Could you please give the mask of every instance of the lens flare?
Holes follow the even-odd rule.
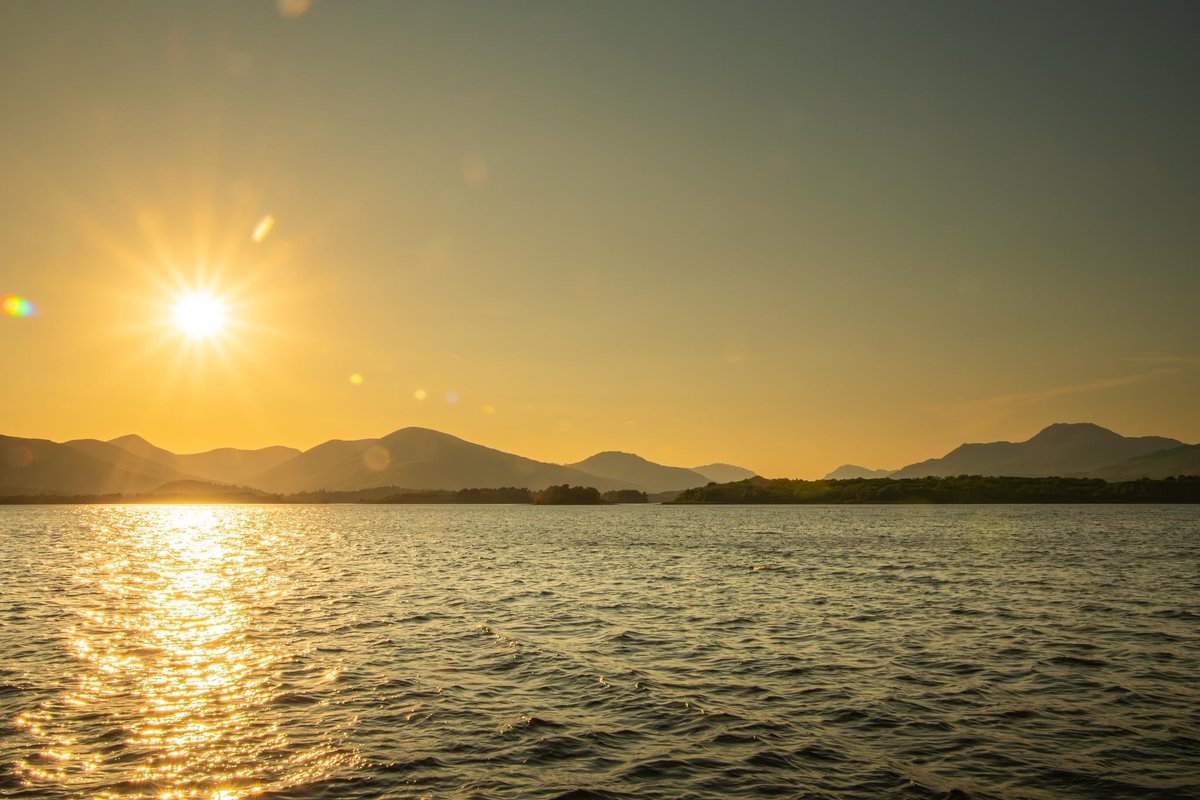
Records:
[[[201,339],[209,337],[219,332],[224,325],[226,317],[225,306],[220,300],[209,294],[203,293],[191,293],[180,298],[174,309],[174,323],[188,338]]]
[[[281,17],[288,19],[294,19],[303,16],[312,6],[314,0],[277,0],[277,10]]]
[[[389,465],[391,460],[391,454],[387,449],[380,445],[376,444],[367,449],[363,455],[363,463],[370,469],[377,472],[381,471]]]
[[[27,317],[33,315],[35,311],[34,305],[26,298],[14,295],[5,295],[0,303],[4,314],[14,317]]]
[[[267,238],[275,224],[275,218],[269,214],[262,218],[256,227],[251,237],[254,242],[260,244]]]

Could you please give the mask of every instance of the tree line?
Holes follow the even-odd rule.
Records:
[[[768,479],[757,477],[733,483],[708,485],[683,491],[673,502],[687,504],[885,504],[891,503],[928,504],[1012,503],[1027,504],[1050,503],[1200,503],[1200,475],[1110,483],[1096,478],[1018,477],[961,475],[949,477],[819,480]]]

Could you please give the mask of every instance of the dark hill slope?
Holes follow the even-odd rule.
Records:
[[[1027,441],[964,444],[944,456],[904,467],[889,476],[895,478],[924,477],[928,476],[983,475],[1028,477],[1088,474],[1113,464],[1183,444],[1177,440],[1157,436],[1126,437],[1091,423],[1060,423],[1049,426]]]
[[[0,436],[0,494],[58,494],[63,495],[102,494],[143,491],[183,477],[171,469],[144,460],[95,440],[79,440],[70,444],[61,444],[45,440]]]
[[[252,450],[232,448],[222,448],[194,454],[176,454],[154,445],[138,435],[126,435],[112,440],[108,443],[151,461],[173,468],[181,473],[220,483],[239,484],[300,454],[299,450],[289,447],[275,446]]]
[[[1183,475],[1200,475],[1200,444],[1175,447],[1130,459],[1093,472],[1092,475],[1109,481],[1127,481],[1145,478],[1157,479]]]
[[[560,484],[593,486],[600,490],[636,488],[625,482],[606,479],[563,466],[545,463],[474,444],[444,433],[410,426],[378,439],[326,442],[300,454],[248,480],[253,487],[275,492],[364,489],[379,486],[395,486],[408,489],[452,489],[511,486],[538,489]]]
[[[720,483],[738,481],[756,477],[757,473],[744,467],[723,463],[713,463],[690,468],[700,474],[710,481]]]
[[[590,474],[632,485],[645,492],[654,493],[674,491],[705,485],[710,480],[698,472],[685,468],[665,466],[647,460],[637,455],[615,451],[606,451],[566,466]]]
[[[824,476],[825,480],[870,479],[890,477],[894,471],[883,469],[871,469],[856,465],[848,464],[841,466]]]

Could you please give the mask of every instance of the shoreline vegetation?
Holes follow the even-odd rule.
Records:
[[[862,478],[839,480],[802,480],[753,478],[729,484],[713,484],[683,491],[673,502],[677,504],[1047,504],[1200,503],[1200,476],[1181,476],[1110,483],[1098,478],[1020,477],[962,475],[953,477],[895,478]]]
[[[325,491],[273,494],[246,487],[182,480],[149,492],[89,495],[32,494],[0,496],[0,505],[65,504],[217,503],[234,504],[436,504],[605,505],[639,503],[658,503],[680,505],[719,504],[848,504],[867,505],[908,504],[1200,504],[1200,475],[1113,482],[1092,478],[961,476],[894,479],[895,478],[859,478],[839,480],[750,479],[652,495],[636,490],[600,491],[593,487],[558,485],[535,491],[520,487],[476,488],[453,490],[409,490],[393,486],[349,491]]]
[[[184,503],[268,504],[445,504],[603,505],[651,502],[646,493],[636,490],[616,490],[602,493],[594,487],[558,485],[535,491],[521,487],[477,488],[453,490],[410,490],[392,486],[350,491],[322,491],[287,494],[273,494],[246,487],[186,481],[164,486],[150,492],[82,495],[30,494],[0,496],[0,505],[59,504],[161,504]]]

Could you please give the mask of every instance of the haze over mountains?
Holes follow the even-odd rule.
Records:
[[[539,489],[558,484],[589,485],[603,491],[638,487],[630,482],[594,476],[569,467],[541,462],[474,444],[450,435],[427,429],[411,427],[399,430],[379,439],[326,442],[255,477],[251,482],[256,488],[285,493],[325,489],[343,491],[390,485],[410,489],[452,489],[512,486]]]
[[[1135,480],[1144,477],[1163,477],[1200,474],[1200,444],[1191,444],[1162,450],[1143,456],[1136,457],[1112,466],[1093,471],[1092,475],[1111,482]]]
[[[11,495],[21,494],[100,494],[132,492],[152,488],[181,477],[174,470],[134,456],[112,445],[94,440],[82,440],[78,448],[45,440],[0,436],[0,493]]]
[[[108,442],[133,454],[192,476],[206,480],[227,483],[241,483],[293,457],[300,455],[301,451],[292,447],[275,446],[254,450],[245,450],[233,448],[221,448],[201,453],[179,455],[155,446],[138,435],[125,435]]]
[[[692,469],[657,464],[634,454],[607,450],[570,465],[547,463],[475,444],[432,429],[409,427],[376,439],[331,440],[303,452],[285,446],[248,450],[226,448],[195,454],[174,454],[132,434],[107,441],[81,439],[58,444],[47,440],[0,436],[0,495],[145,493],[171,483],[203,481],[248,487],[271,493],[350,491],[387,487],[418,490],[520,487],[535,490],[564,483],[608,490],[633,489],[655,495],[755,476],[750,470],[726,464],[712,464]],[[1091,423],[1052,424],[1027,441],[964,444],[942,457],[927,460],[890,472],[845,464],[826,478],[941,477],[966,474],[1023,477],[1099,477],[1112,481],[1200,474],[1200,445],[1188,445],[1165,436],[1126,437]]]
[[[601,490],[634,489],[654,494],[706,485],[710,478],[693,470],[656,464],[633,454],[600,453],[576,465],[551,464],[492,449],[429,429],[409,427],[377,439],[331,440],[304,452],[284,447],[244,450],[226,448],[195,454],[174,454],[133,434],[106,441],[86,439],[57,443],[46,440],[0,437],[0,494],[84,494],[143,493],[170,483],[202,481],[243,486],[274,493],[349,491],[387,486],[409,489],[456,489],[513,486],[537,490],[560,484],[591,486]],[[748,477],[755,473],[732,465],[712,465],[721,473]]]
[[[1068,476],[1089,476],[1133,459],[1182,445],[1178,440],[1159,436],[1125,437],[1092,423],[1057,423],[1049,426],[1024,442],[1000,442],[963,444],[946,455],[903,467],[892,474],[893,478],[954,476],[964,474],[997,475],[1021,477]],[[1147,474],[1135,477],[1167,477]]]
[[[897,478],[948,477],[963,475],[1026,477],[1096,477],[1111,481],[1118,481],[1200,474],[1200,445],[1186,445],[1176,439],[1156,436],[1126,437],[1092,423],[1056,423],[1045,428],[1028,440],[1021,442],[970,443],[961,445],[942,457],[914,463],[897,470],[873,470],[855,465],[844,465],[825,476],[827,480],[892,477]]]
[[[883,478],[891,476],[895,470],[879,469],[870,469],[857,465],[847,464],[841,466],[824,476],[824,480],[866,479]]]
[[[756,477],[756,473],[746,468],[724,463],[714,463],[693,467],[692,471],[699,473],[710,481],[718,483],[722,483],[738,481]]]
[[[649,461],[637,455],[614,451],[606,451],[594,455],[584,460],[567,466],[592,475],[638,487],[647,492],[654,493],[673,491],[705,485],[710,480],[698,472],[684,468],[663,466]]]

